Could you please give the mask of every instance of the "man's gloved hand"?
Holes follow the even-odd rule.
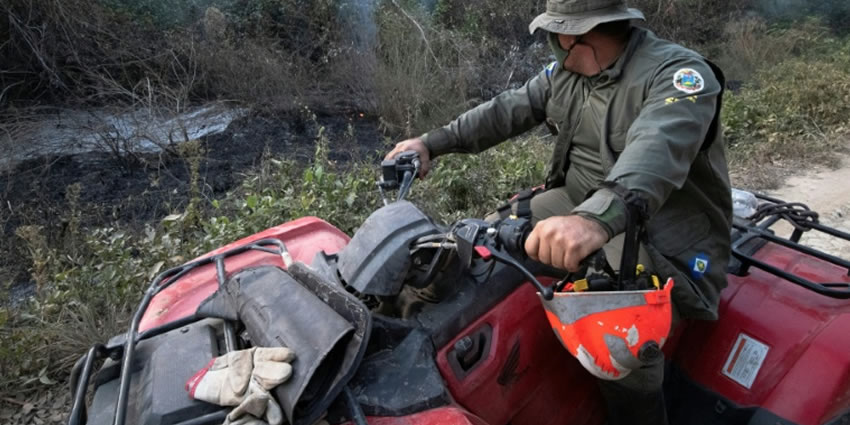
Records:
[[[276,425],[283,422],[283,415],[279,406],[268,391],[289,379],[292,373],[290,362],[295,358],[291,349],[280,347],[257,347],[226,354],[214,359],[205,367],[197,372],[186,384],[186,388],[192,398],[223,406],[237,406],[227,417],[226,424],[267,424]]]

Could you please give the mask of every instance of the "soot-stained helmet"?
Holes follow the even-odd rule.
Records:
[[[631,371],[657,359],[670,331],[672,320],[671,290],[675,284],[669,278],[662,289],[632,291],[576,292],[557,292],[552,300],[541,299],[548,319],[560,341],[581,364],[596,377],[606,380],[617,380],[627,377]]]

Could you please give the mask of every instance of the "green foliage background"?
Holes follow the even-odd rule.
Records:
[[[380,1],[376,6],[374,61],[362,61],[338,15],[337,3],[327,0],[197,0],[178,2],[155,0],[46,0],[33,10],[33,2],[10,0],[0,10],[17,19],[0,22],[0,51],[13,73],[0,75],[9,91],[0,97],[0,106],[61,99],[88,102],[113,102],[151,98],[165,108],[180,102],[227,98],[258,108],[323,107],[339,98],[354,99],[381,119],[391,138],[419,134],[506,87],[502,69],[530,76],[548,61],[547,52],[529,57],[521,53],[539,51],[539,40],[526,34],[526,24],[542,7],[540,2],[438,0],[430,6],[411,1]],[[89,346],[121,332],[147,284],[157,272],[182,263],[222,245],[295,218],[311,215],[325,219],[350,235],[380,203],[375,187],[376,163],[337,163],[328,159],[329,150],[342,145],[318,128],[314,158],[308,164],[268,157],[246,176],[241,187],[217,201],[197,198],[162,220],[135,227],[117,224],[88,229],[80,225],[79,187],[69,187],[65,220],[69,230],[58,240],[36,225],[17,229],[38,294],[23,305],[0,308],[0,388],[35,390],[63,381],[76,358]],[[845,148],[850,125],[850,40],[846,39],[848,6],[844,1],[809,3],[801,0],[749,2],[726,0],[640,0],[633,3],[647,13],[650,25],[663,35],[706,52],[741,86],[727,93],[723,118],[733,167],[756,177],[741,183],[762,189],[777,183],[771,168],[830,161],[833,151]],[[531,133],[478,156],[442,157],[431,176],[415,186],[411,198],[441,222],[484,215],[510,194],[542,182],[551,139]],[[218,39],[203,22],[211,6],[216,6],[227,22]],[[183,154],[189,163],[198,159],[190,146]],[[84,16],[65,17],[75,7],[88,13]],[[37,23],[51,36],[38,38]],[[36,50],[22,42],[43,41]],[[197,175],[188,190],[197,195]]]

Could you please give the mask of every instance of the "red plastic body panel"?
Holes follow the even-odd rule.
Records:
[[[693,322],[680,342],[675,360],[690,378],[742,406],[760,406],[778,415],[801,425],[821,425],[850,406],[850,301],[827,297],[752,267],[748,276],[742,277],[729,275],[729,287],[721,293],[720,320],[716,322]],[[754,255],[758,259],[815,282],[850,282],[848,271],[781,246],[769,243]],[[723,374],[734,345],[741,333],[769,346],[768,351],[750,389]]]
[[[824,296],[752,267],[746,277],[729,275],[729,287],[721,293],[719,322],[690,322],[685,333],[678,328],[663,350],[692,380],[741,406],[759,406],[800,425],[820,425],[850,409],[850,302]],[[533,287],[525,283],[437,351],[437,365],[457,405],[420,412],[406,417],[369,417],[370,425],[515,425],[600,424],[606,416],[595,380],[558,342]],[[309,263],[318,252],[337,253],[349,242],[349,237],[321,219],[307,217],[277,226],[206,254],[210,256],[258,239],[277,238],[284,241],[294,259]],[[213,264],[198,268],[155,297],[142,319],[141,332],[193,314],[200,303],[218,288]],[[754,257],[814,282],[850,282],[849,271],[769,242]],[[768,346],[768,351],[750,389],[722,374],[738,339],[743,334]],[[489,350],[479,364],[459,378],[447,359],[456,341],[487,325],[492,328]],[[278,256],[255,251],[228,258],[225,265],[230,272],[246,267],[269,264],[284,266]]]
[[[534,288],[528,284],[523,284],[493,309],[467,328],[437,353],[437,364],[451,393],[459,404],[491,425],[599,424],[603,419],[601,399],[594,380],[557,340],[551,328]],[[471,370],[460,380],[449,364],[448,357],[456,341],[475,332],[486,324],[492,327],[490,351],[479,365]],[[509,365],[509,359],[517,344],[519,355],[514,366]]]
[[[316,254],[321,251],[331,254],[337,253],[351,240],[346,234],[324,221],[314,217],[305,217],[266,230],[222,247],[199,258],[205,258],[260,239],[275,238],[283,241],[295,261],[310,263]],[[218,289],[218,284],[214,264],[208,264],[189,273],[153,298],[141,321],[139,330],[144,331],[194,314],[200,304]],[[246,267],[262,265],[273,265],[284,266],[279,256],[257,251],[250,251],[226,259],[225,264],[228,273]]]
[[[366,417],[368,425],[488,425],[487,423],[473,415],[457,407],[444,407],[425,411],[402,417]],[[344,425],[353,425],[349,422]]]

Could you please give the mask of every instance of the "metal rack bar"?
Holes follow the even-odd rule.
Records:
[[[165,271],[159,274],[149,286],[133,317],[123,345],[107,349],[100,345],[93,346],[79,362],[84,365],[81,371],[72,371],[72,379],[77,375],[79,380],[74,398],[74,406],[68,420],[69,425],[84,424],[86,387],[95,359],[105,356],[121,355],[121,369],[119,381],[119,391],[113,421],[113,425],[125,425],[132,375],[131,370],[135,353],[135,347],[139,342],[162,334],[194,322],[200,319],[194,315],[139,333],[138,330],[141,319],[154,296],[178,281],[185,275],[199,267],[219,261],[221,262],[221,271],[225,272],[223,264],[225,258],[253,250],[279,255],[287,267],[292,263],[292,259],[283,241],[276,239],[262,239],[227,251],[218,255],[197,260]],[[225,322],[225,339],[229,350],[238,346],[232,323]],[[223,284],[222,274],[217,274],[219,286]],[[205,419],[213,419],[221,412],[215,412]],[[271,244],[278,249],[267,248]]]

